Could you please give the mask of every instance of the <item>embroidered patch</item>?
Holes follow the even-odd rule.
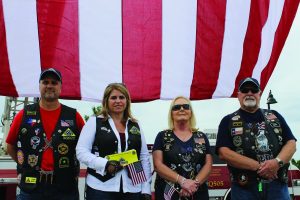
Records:
[[[234,116],[233,115],[232,120],[234,120],[235,121],[240,119],[240,116],[238,115]]]
[[[65,168],[69,167],[69,158],[67,157],[61,157],[59,160],[59,168]]]
[[[137,127],[133,126],[129,131],[131,134],[140,135],[140,131]]]
[[[26,123],[32,125],[30,126],[34,126],[37,122],[37,120],[32,118],[29,118]]]
[[[38,161],[38,156],[34,155],[28,155],[28,164],[32,167],[36,166]]]
[[[17,160],[20,165],[22,165],[24,161],[24,152],[23,154],[22,150],[18,150],[17,153]]]
[[[36,184],[37,178],[35,177],[25,177],[25,183]]]
[[[36,111],[28,111],[27,110],[26,115],[36,115]]]
[[[33,149],[37,149],[36,148],[40,143],[40,138],[37,136],[33,136],[30,141],[30,143]]]
[[[236,127],[240,127],[244,124],[241,122],[233,122],[233,126]]]
[[[75,140],[76,138],[76,136],[74,132],[69,128],[67,130],[63,132],[62,136],[64,140]]]
[[[232,136],[237,135],[241,135],[243,132],[243,127],[235,127],[237,128],[232,128],[231,130],[231,134]]]
[[[233,138],[233,142],[234,146],[238,147],[242,145],[242,140],[241,136],[234,136]]]
[[[67,154],[68,152],[68,145],[64,144],[66,143],[63,143],[59,144],[58,148],[58,152],[63,155]]]
[[[27,129],[26,128],[22,128],[21,131],[22,134],[26,134],[27,133]]]

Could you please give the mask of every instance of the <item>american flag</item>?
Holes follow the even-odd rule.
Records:
[[[138,183],[146,182],[147,180],[147,179],[144,172],[141,161],[137,161],[137,162],[132,163],[128,165],[127,164],[128,169],[133,185],[140,184]]]
[[[164,199],[167,200],[171,200],[173,195],[176,190],[175,187],[167,182],[166,186],[164,190]]]
[[[99,96],[110,82],[121,82],[125,83],[130,92],[133,101],[147,101],[157,99],[171,99],[178,95],[183,95],[195,100],[228,97],[236,97],[239,80],[251,76],[259,80],[263,91],[275,67],[293,22],[299,4],[299,0],[166,0],[116,0],[110,1],[96,0],[0,0],[0,95],[7,96],[24,96],[39,97],[38,83],[40,71],[48,67],[54,67],[61,71],[63,79],[62,98],[99,101]]]

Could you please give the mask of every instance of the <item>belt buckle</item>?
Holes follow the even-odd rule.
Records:
[[[48,171],[40,170],[40,180],[38,181],[42,182],[44,176],[45,178],[45,183],[48,183],[48,177],[50,174],[50,184],[54,183],[53,182],[53,175],[54,175],[53,171]]]

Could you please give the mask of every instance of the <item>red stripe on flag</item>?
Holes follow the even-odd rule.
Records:
[[[162,42],[162,0],[145,0],[141,1],[131,0],[127,0],[122,2],[123,46],[123,80],[130,92],[131,96],[135,101],[147,101],[161,98],[160,97],[161,81],[161,72]]]
[[[52,1],[44,0],[39,0],[37,3],[38,27],[41,57],[41,65],[43,69],[50,67],[58,69],[62,74],[62,92],[61,97],[71,99],[80,99],[80,80],[79,57],[79,41],[78,18],[78,0],[69,1],[61,0]]]
[[[299,4],[299,0],[285,0],[285,2],[282,15],[277,29],[275,34],[274,43],[271,55],[271,57],[267,65],[262,72],[261,77],[261,87],[263,91],[275,67],[278,60],[283,47],[285,43],[287,37],[290,30],[298,8]]]
[[[247,77],[252,76],[253,71],[257,61],[261,46],[261,39],[262,29],[265,24],[268,17],[269,4],[269,0],[267,1],[256,0],[252,0],[251,3],[249,20],[247,30],[243,47],[243,55],[240,70],[235,82],[235,88],[233,92],[232,96],[237,96],[238,85],[240,80]]]
[[[196,42],[195,63],[194,74],[191,88],[190,97],[192,99],[207,99],[211,98],[215,89],[217,85],[218,76],[220,68],[221,57],[222,53],[222,46],[224,33],[226,5],[226,1],[220,1],[202,0],[197,2],[197,19]]]
[[[9,63],[7,48],[6,37],[5,25],[4,18],[3,7],[2,0],[0,0],[0,72],[1,76],[0,81],[0,91],[1,95],[8,96],[18,96],[12,77],[10,70]]]

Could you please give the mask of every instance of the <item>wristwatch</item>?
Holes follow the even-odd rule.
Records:
[[[278,163],[280,168],[284,166],[284,164],[282,160],[279,158],[277,157],[275,158]]]

